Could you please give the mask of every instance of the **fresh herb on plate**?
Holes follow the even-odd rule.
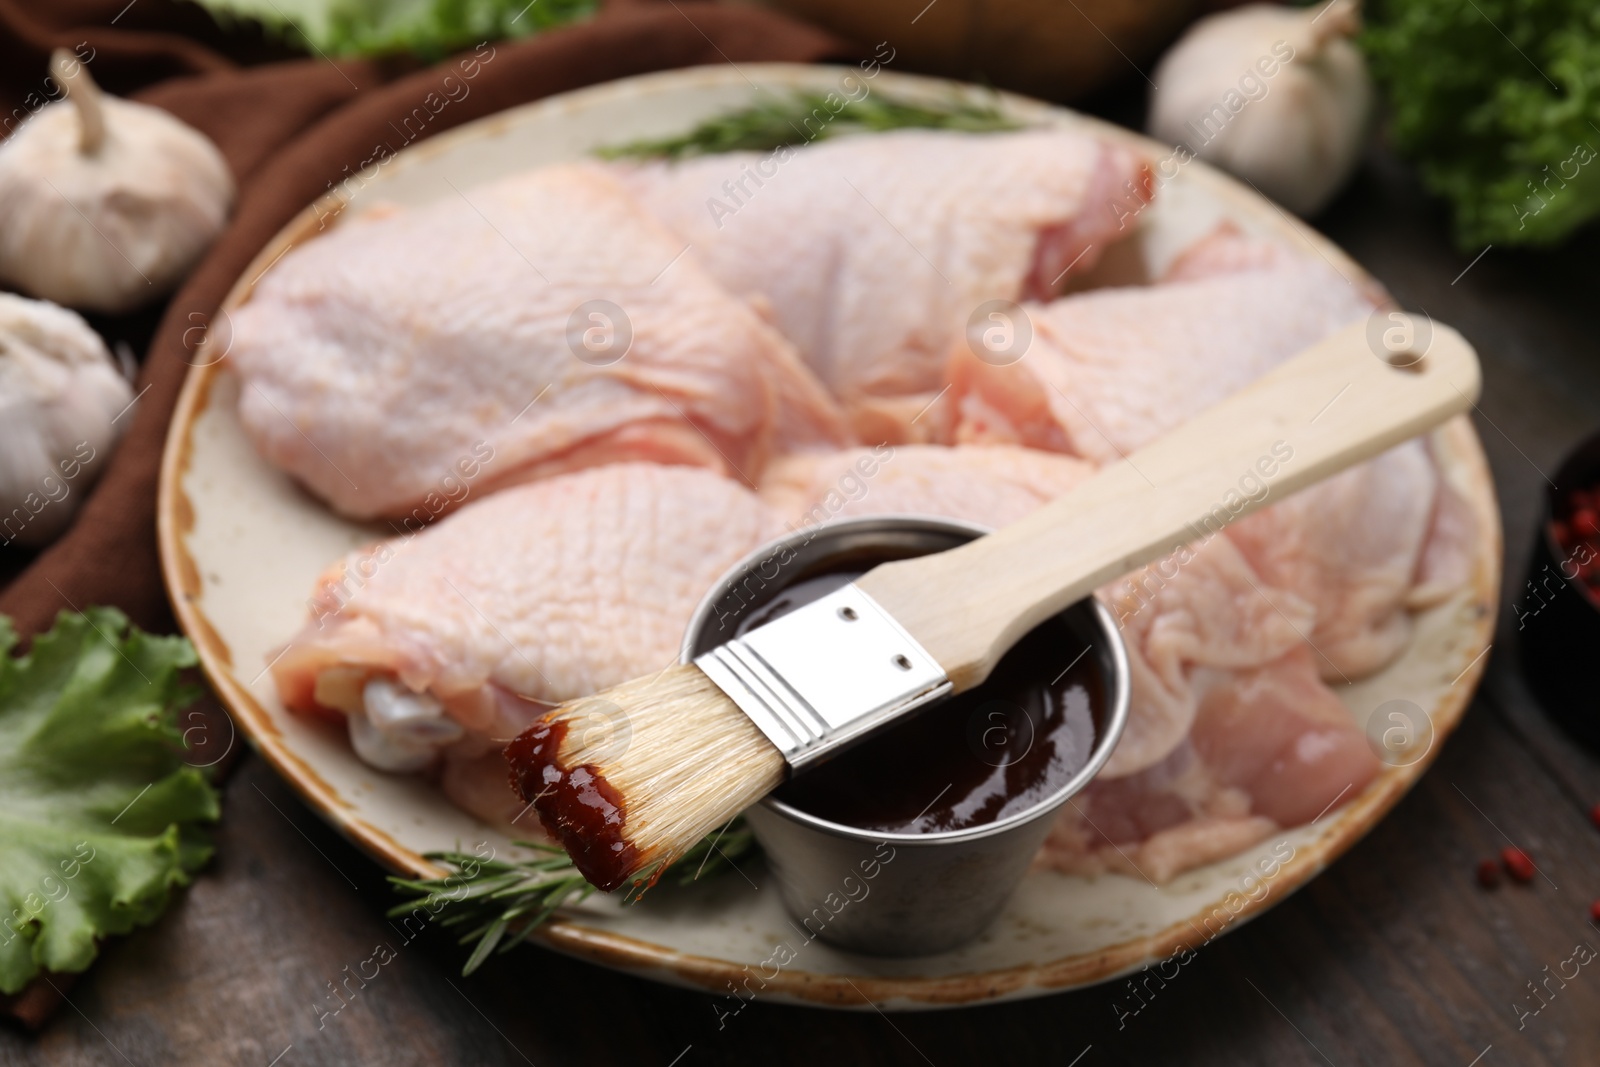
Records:
[[[1600,67],[1600,8],[1591,0],[1383,0],[1370,6],[1363,43],[1376,77],[1386,90],[1395,144],[1417,163],[1425,184],[1454,207],[1456,239],[1464,251],[1475,251],[1486,244],[1552,245],[1600,214],[1600,88],[1592,73]]]
[[[330,55],[374,55],[406,50],[433,59],[487,41],[525,36],[592,16],[598,10],[598,0],[457,0],[200,0],[221,21],[244,18],[255,21],[293,43]]]
[[[925,128],[985,132],[1019,129],[1021,124],[1003,115],[995,106],[954,99],[936,104],[912,104],[874,95],[829,108],[828,97],[841,101],[838,95],[798,91],[787,99],[766,100],[704,121],[682,135],[660,139],[643,140],[597,150],[602,158],[664,158],[673,159],[740,150],[768,150],[826,139],[844,132],[879,131],[907,128]]]
[[[579,903],[594,891],[561,848],[541,843],[517,840],[516,844],[535,851],[536,859],[508,862],[457,851],[427,853],[425,858],[454,868],[448,877],[426,880],[389,877],[398,892],[412,898],[388,911],[388,918],[401,918],[425,909],[430,915],[442,913],[441,926],[467,926],[459,942],[475,946],[463,967],[462,976],[471,975],[497,947],[501,954],[517,946],[564,905]],[[754,853],[757,847],[753,835],[741,818],[697,844],[666,871],[679,884],[687,884],[734,866],[736,860]],[[627,893],[624,899],[636,899],[641,889]]]
[[[113,608],[91,608],[84,614],[62,612],[50,632],[36,637],[27,655],[11,656],[18,639],[9,619],[0,615],[0,993],[16,993],[41,971],[76,972],[89,968],[101,939],[153,922],[166,908],[172,887],[184,885],[212,852],[196,824],[219,817],[218,796],[202,774],[180,758],[184,743],[175,714],[200,691],[179,681],[179,673],[197,662],[187,639],[144,634]]]

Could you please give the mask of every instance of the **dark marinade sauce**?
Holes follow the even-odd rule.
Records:
[[[772,795],[805,812],[841,824],[882,832],[928,833],[982,826],[1026,809],[1054,793],[1088,762],[1105,703],[1099,665],[1083,640],[1062,620],[1052,617],[1012,647],[983,685],[932,707],[856,745],[817,767],[804,770]],[[866,571],[860,568],[802,578],[738,624],[738,636],[830,593]]]
[[[510,768],[511,786],[524,801],[534,805],[545,831],[562,844],[579,872],[591,883],[606,891],[619,888],[638,865],[639,853],[623,833],[626,813],[622,795],[591,764],[569,768],[557,758],[568,729],[565,720],[545,719],[529,727],[506,747],[504,754]]]

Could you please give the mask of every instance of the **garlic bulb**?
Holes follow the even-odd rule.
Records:
[[[133,394],[99,336],[77,314],[48,303],[0,293],[0,545],[40,546],[49,542],[66,527],[122,430],[114,421],[132,402]]]
[[[1147,131],[1254,184],[1259,190],[1300,215],[1311,215],[1325,205],[1354,169],[1372,107],[1373,93],[1364,59],[1351,39],[1360,26],[1358,0],[1333,0],[1321,7],[1304,9],[1255,4],[1200,19],[1157,66]]]
[[[0,281],[24,292],[68,306],[113,313],[126,312],[171,291],[206,250],[225,223],[234,195],[233,180],[219,152],[205,136],[159,109],[104,95],[73,55],[58,49],[51,59],[52,73],[68,97],[45,106],[0,145]]]

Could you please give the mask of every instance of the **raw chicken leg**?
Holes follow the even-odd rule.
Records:
[[[627,165],[624,178],[648,209],[682,235],[714,276],[735,292],[759,298],[820,377],[850,408],[859,435],[866,441],[928,439],[912,420],[940,388],[944,357],[984,301],[1047,298],[1057,292],[1069,269],[1087,270],[1106,245],[1132,232],[1130,220],[1151,197],[1149,167],[1130,151],[1066,129],[1045,129],[980,135],[947,131],[904,130],[761,153],[721,153],[678,163]]]
[[[1110,463],[1256,378],[1284,359],[1376,306],[1326,265],[1223,227],[1179,255],[1162,285],[1092,291],[1037,308],[1035,347],[1020,362],[999,368],[979,361],[958,346],[952,360],[959,439],[979,441],[1013,441]],[[1410,595],[1437,512],[1446,523],[1460,516],[1439,493],[1437,473],[1422,442],[1413,442],[1283,501],[1272,504],[1228,530],[1263,583],[1295,594],[1315,610],[1306,631],[1325,679],[1347,682],[1380,669],[1404,648],[1410,634]],[[1248,488],[1270,491],[1258,478]]]
[[[697,468],[620,463],[520,486],[472,503],[415,536],[387,541],[339,561],[321,578],[310,602],[311,618],[271,667],[283,703],[295,711],[349,718],[353,740],[361,757],[385,769],[414,770],[431,765],[440,749],[465,745],[465,758],[495,752],[494,774],[502,787],[506,779],[497,748],[526,727],[543,708],[670,665],[695,605],[729,565],[782,528],[776,513],[734,480]]]
[[[464,462],[485,456],[473,488],[479,493],[558,471],[627,459],[698,465],[753,479],[772,452],[850,443],[837,407],[779,334],[709,277],[679,239],[646,215],[599,164],[546,167],[424,206],[353,219],[293,250],[267,271],[248,303],[233,315],[232,363],[242,377],[241,418],[256,447],[343,513],[358,518],[397,517],[442,494],[441,482],[464,477]]]

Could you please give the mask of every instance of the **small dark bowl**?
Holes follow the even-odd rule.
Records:
[[[1586,557],[1581,547],[1568,553],[1555,538],[1553,525],[1565,496],[1572,491],[1600,488],[1600,435],[1589,436],[1570,452],[1554,475],[1554,487],[1546,486],[1525,585],[1512,600],[1512,616],[1517,628],[1524,677],[1547,713],[1579,741],[1600,748],[1600,693],[1593,667],[1600,658],[1600,601],[1585,588],[1575,569]]]

